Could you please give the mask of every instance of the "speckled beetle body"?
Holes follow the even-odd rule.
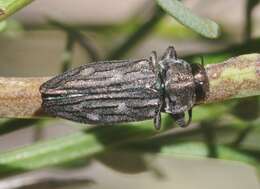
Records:
[[[44,111],[52,116],[56,116],[75,121],[93,124],[105,124],[144,120],[154,118],[154,124],[156,129],[161,128],[161,112],[165,112],[171,114],[179,126],[183,127],[188,125],[191,119],[192,108],[195,104],[197,99],[201,99],[206,83],[206,77],[195,78],[197,73],[202,74],[203,66],[192,65],[181,59],[178,59],[174,47],[169,47],[161,58],[157,61],[157,56],[154,51],[149,59],[144,59],[132,61],[127,60],[98,62],[81,66],[81,67],[71,70],[53,78],[42,85],[40,89],[42,96],[42,106]],[[185,112],[188,112],[189,118],[187,122],[185,120]]]

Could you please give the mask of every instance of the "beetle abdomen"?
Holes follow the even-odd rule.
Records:
[[[143,60],[131,61],[124,60],[122,61],[115,61],[99,62],[92,64],[88,64],[64,73],[48,81],[41,86],[40,90],[43,100],[42,106],[45,112],[53,116],[57,116],[71,120],[80,122],[96,124],[135,121],[143,120],[153,118],[155,114],[155,110],[159,102],[159,96],[158,91],[154,88],[156,81],[156,77],[151,68],[148,60],[142,59]]]

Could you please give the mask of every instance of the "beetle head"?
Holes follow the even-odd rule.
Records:
[[[165,112],[176,114],[185,112],[191,109],[195,102],[195,88],[194,77],[193,77],[191,65],[187,62],[181,59],[177,58],[175,51],[173,47],[169,47],[166,52],[161,59],[159,63],[164,73],[162,76],[164,81],[165,97]]]

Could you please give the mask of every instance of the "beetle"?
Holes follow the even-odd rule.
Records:
[[[40,91],[42,98],[42,107],[45,112],[52,116],[56,116],[78,122],[93,124],[108,124],[135,121],[140,121],[153,118],[155,128],[160,130],[161,124],[161,112],[165,112],[171,114],[179,126],[184,127],[190,124],[192,116],[192,109],[196,102],[204,98],[206,91],[206,77],[204,67],[189,63],[182,59],[179,59],[173,46],[169,46],[165,52],[159,60],[155,51],[152,52],[151,56],[147,59],[131,60],[101,61],[88,64],[79,67],[68,71],[49,80],[40,86]],[[188,112],[188,121],[185,121],[185,113]]]

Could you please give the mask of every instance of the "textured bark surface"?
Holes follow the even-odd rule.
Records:
[[[44,82],[51,78],[6,78],[0,77],[0,117],[23,118],[38,116],[42,115],[41,108],[41,102],[42,104],[41,96],[39,90],[40,85]]]
[[[206,65],[206,71],[209,83],[209,89],[207,97],[203,103],[208,103],[221,101],[234,98],[239,98],[243,97],[260,95],[260,54],[251,54],[247,55],[244,55],[232,58],[222,63],[218,64]]]

